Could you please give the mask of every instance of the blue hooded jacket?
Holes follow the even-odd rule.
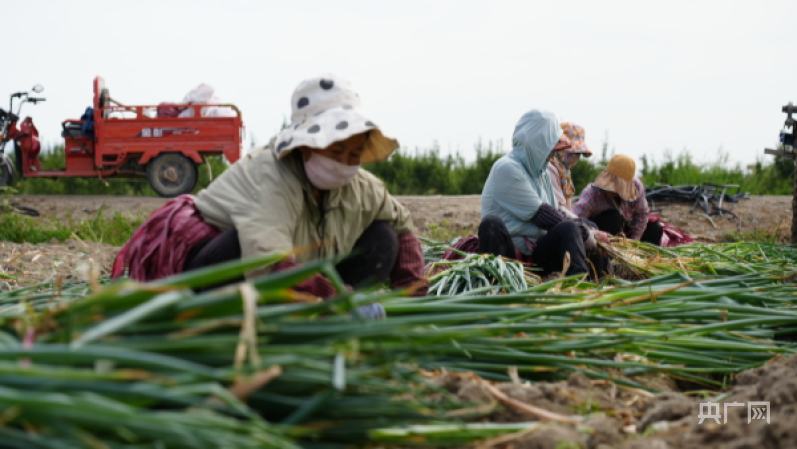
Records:
[[[492,215],[498,216],[506,226],[516,248],[526,255],[531,253],[525,245],[524,236],[535,242],[547,232],[530,221],[542,204],[548,204],[556,208],[556,201],[546,168],[549,156],[563,133],[555,115],[547,111],[531,110],[523,115],[516,125],[513,137],[513,147],[510,153],[497,160],[491,170],[482,192],[481,203],[481,216]]]

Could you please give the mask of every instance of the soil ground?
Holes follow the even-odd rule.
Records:
[[[755,196],[732,205],[740,220],[716,216],[708,217],[699,215],[704,211],[698,209],[690,213],[692,203],[652,204],[652,209],[661,211],[663,220],[704,241],[724,241],[733,231],[744,235],[776,236],[781,243],[789,240],[791,225],[791,196]],[[19,278],[21,284],[45,280],[58,273],[66,277],[75,277],[75,270],[70,268],[81,262],[93,261],[98,267],[101,276],[108,273],[115,255],[115,249],[109,245],[75,241],[69,241],[64,243],[31,245],[24,244],[0,243],[0,271]],[[101,211],[107,216],[119,212],[131,217],[146,217],[169,200],[155,197],[40,195],[21,195],[13,198],[12,202],[17,205],[34,209],[40,213],[39,220],[50,220],[54,218],[64,221],[68,215],[77,220],[94,218]],[[480,219],[480,196],[403,196],[397,198],[410,209],[420,235],[440,241],[476,232]]]
[[[770,422],[747,419],[748,407],[730,407],[726,424],[724,410],[719,424],[712,419],[699,423],[700,403],[707,400],[682,395],[675,383],[666,379],[650,379],[663,393],[652,395],[591,381],[580,375],[573,375],[567,382],[520,385],[509,383],[495,385],[499,390],[519,402],[533,405],[555,413],[568,414],[597,411],[603,414],[585,423],[595,431],[585,432],[572,425],[548,425],[532,433],[515,435],[471,447],[493,447],[509,449],[574,447],[639,449],[644,448],[776,448],[797,447],[797,356],[775,360],[762,367],[739,374],[727,391],[729,395],[721,403],[760,401],[770,401]],[[0,243],[0,271],[19,279],[0,286],[6,289],[32,282],[62,277],[63,281],[91,277],[91,267],[95,267],[94,277],[108,274],[116,249],[109,245],[70,240],[63,243],[53,242],[39,245]],[[660,209],[664,220],[694,236],[717,241],[725,240],[730,233],[777,235],[779,241],[786,241],[790,233],[791,197],[760,196],[735,203],[733,210],[741,219],[741,223],[714,216],[709,220],[698,210],[690,214],[691,204],[653,205],[653,209]],[[420,234],[431,238],[442,239],[474,232],[479,224],[479,196],[453,196],[449,197],[399,197],[411,211]],[[146,216],[168,201],[162,198],[89,196],[18,196],[12,200],[19,205],[36,209],[44,220],[55,218],[63,219],[69,214],[75,219],[92,219],[101,209],[106,214],[118,212],[131,216]],[[472,378],[448,373],[437,379],[453,393],[480,402],[495,402],[495,396]],[[495,422],[525,422],[537,419],[515,407],[504,406],[489,418]]]
[[[725,209],[732,205],[732,211],[738,215],[740,220],[716,216],[704,217],[705,211],[699,208],[690,214],[692,203],[652,204],[651,209],[660,210],[663,220],[674,226],[682,229],[689,234],[703,237],[709,240],[723,240],[730,232],[755,233],[764,232],[771,235],[777,230],[781,240],[789,236],[791,221],[791,196],[753,196],[737,203],[725,204]],[[410,209],[415,223],[422,235],[444,234],[459,235],[476,231],[480,218],[480,197],[476,195],[466,196],[402,196],[397,198]],[[155,197],[23,195],[14,198],[15,203],[38,210],[42,217],[54,217],[63,218],[69,213],[74,219],[93,218],[102,209],[106,214],[118,211],[131,216],[148,215],[168,200]]]
[[[665,391],[655,395],[630,390],[600,381],[591,381],[580,373],[572,374],[567,382],[529,384],[511,383],[495,384],[497,390],[521,404],[512,406],[503,406],[486,418],[484,422],[522,422],[537,421],[536,417],[522,409],[523,403],[565,416],[592,411],[593,415],[583,425],[550,423],[532,432],[521,432],[473,445],[468,448],[533,449],[555,449],[570,448],[605,449],[613,448],[630,449],[718,449],[797,448],[797,356],[774,360],[762,367],[740,373],[724,394],[714,393],[715,397],[725,397],[715,402],[715,409],[704,408],[703,414],[719,415],[717,419],[707,418],[700,422],[701,403],[709,403],[709,398],[682,395],[671,382],[658,380],[656,387]],[[460,398],[483,404],[497,403],[497,396],[471,376],[448,373],[435,380]],[[750,402],[769,402],[767,423],[765,413],[757,413]]]
[[[110,271],[117,249],[111,245],[71,240],[61,243],[54,241],[49,244],[19,244],[0,241],[0,288],[6,290],[46,281],[55,281],[59,276],[64,283],[74,280],[89,280],[109,275]]]

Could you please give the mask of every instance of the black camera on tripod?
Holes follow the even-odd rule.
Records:
[[[794,142],[794,120],[792,116],[794,109],[793,103],[789,101],[789,105],[783,106],[782,111],[788,114],[783,129],[780,133],[780,141],[783,146],[784,151],[789,152],[793,152]]]

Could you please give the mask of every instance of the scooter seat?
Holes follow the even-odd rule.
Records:
[[[66,123],[62,131],[61,136],[65,138],[67,137],[78,138],[84,138],[86,137],[82,131],[81,127],[81,123],[73,122]]]

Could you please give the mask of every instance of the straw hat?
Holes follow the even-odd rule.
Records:
[[[369,131],[361,160],[361,164],[386,160],[399,146],[397,140],[385,136],[380,129],[362,108],[359,96],[352,88],[349,82],[331,74],[324,75],[302,81],[292,94],[291,101],[292,112],[290,125],[276,136],[272,149],[280,160],[296,148],[305,147],[323,149],[336,142],[344,140],[354,135]]]
[[[585,131],[583,127],[571,122],[562,122],[560,125],[565,135],[570,141],[572,146],[564,151],[568,153],[581,154],[586,158],[592,157],[592,153],[588,148],[585,142]]]
[[[635,163],[633,159],[625,155],[616,155],[612,157],[607,166],[596,179],[593,183],[594,186],[600,189],[617,193],[624,201],[634,201],[638,198],[639,193],[634,181],[635,176]]]

